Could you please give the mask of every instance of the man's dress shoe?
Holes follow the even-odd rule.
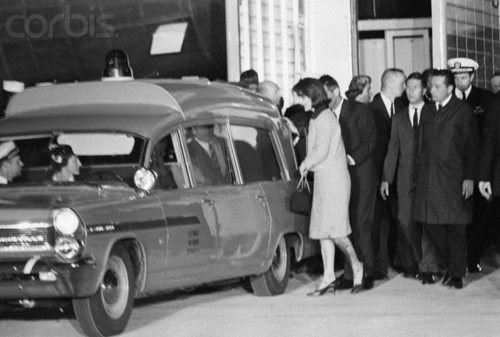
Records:
[[[420,279],[423,285],[428,284],[433,284],[437,283],[440,280],[441,276],[441,275],[428,272],[423,272],[418,274],[418,279]]]
[[[374,286],[374,278],[372,277],[366,277],[364,280],[363,285],[363,289],[364,289],[368,290],[373,288]]]
[[[338,279],[338,284],[337,289],[343,290],[348,289],[354,288],[353,287],[353,280],[347,279],[342,276]]]
[[[482,268],[479,263],[473,263],[469,264],[467,269],[468,273],[478,273],[482,271]]]
[[[451,288],[462,289],[463,287],[463,281],[461,277],[450,277],[446,285],[447,286]]]
[[[375,273],[372,277],[373,280],[383,280],[388,278],[389,277],[387,272],[379,272]]]
[[[403,275],[404,278],[413,279],[418,279],[418,274],[414,272],[404,272]]]

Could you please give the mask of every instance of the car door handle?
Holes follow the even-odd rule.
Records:
[[[203,199],[202,202],[202,204],[208,204],[209,206],[213,206],[215,203],[215,201],[211,199]]]

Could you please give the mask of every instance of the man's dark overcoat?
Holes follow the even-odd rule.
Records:
[[[430,224],[464,225],[471,223],[472,209],[472,198],[465,199],[462,195],[462,188],[464,180],[476,180],[477,145],[478,141],[477,121],[473,114],[471,106],[452,95],[451,99],[440,111],[436,111],[436,105],[432,103],[424,107],[421,114],[421,120],[419,128],[418,163],[417,181],[415,203],[415,220]]]
[[[355,161],[355,166],[349,166],[349,170],[351,175],[351,190],[361,190],[372,189],[378,185],[378,178],[374,169],[373,154],[374,149],[377,139],[377,134],[374,119],[367,105],[357,102],[344,100],[341,109],[339,120],[344,144],[346,151]]]
[[[491,101],[486,110],[486,116],[484,128],[484,140],[481,147],[481,150],[478,181],[490,181],[492,186],[492,191],[494,196],[500,196],[500,93],[496,93],[492,98]]]

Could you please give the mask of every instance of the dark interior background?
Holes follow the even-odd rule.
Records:
[[[127,52],[136,78],[159,77],[178,77],[194,75],[223,80],[227,79],[225,9],[224,0],[2,0],[0,7],[0,80],[15,80],[24,82],[28,86],[41,82],[58,82],[100,80],[106,52],[119,47]],[[176,22],[189,22],[181,53],[151,56],[150,51],[152,40],[152,35],[159,25]]]
[[[407,18],[418,18],[431,17],[431,0],[358,0],[358,19],[362,20],[371,19],[384,19]]]

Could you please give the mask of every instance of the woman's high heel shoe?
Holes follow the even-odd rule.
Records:
[[[356,294],[360,292],[364,287],[365,280],[364,275],[363,277],[360,284],[355,284],[351,290],[351,294]]]
[[[319,288],[314,291],[307,294],[307,296],[313,297],[316,296],[321,296],[332,290],[335,295],[335,293],[336,291],[339,283],[338,280],[335,280],[326,286],[322,288]]]
[[[361,279],[359,282],[355,282],[351,290],[351,294],[356,294],[363,290],[365,282],[365,278],[363,265],[360,262],[360,270],[358,270],[358,273],[362,274]],[[356,278],[355,279],[356,281]]]

